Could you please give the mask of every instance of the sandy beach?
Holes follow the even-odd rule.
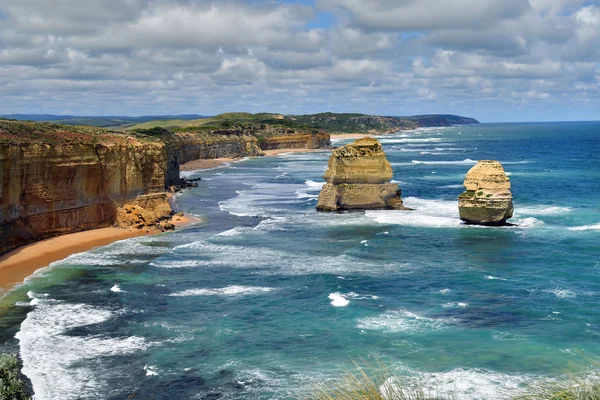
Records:
[[[223,164],[242,160],[244,158],[216,158],[214,159],[205,159],[193,160],[180,165],[180,171],[192,171],[210,169],[217,167]],[[329,151],[325,149],[291,148],[281,149],[263,150],[264,156],[274,156],[286,153],[308,152],[321,151]],[[352,137],[349,135],[343,135],[341,136]]]
[[[88,251],[96,247],[108,245],[116,241],[147,235],[160,233],[156,230],[141,229],[123,229],[108,227],[69,234],[47,239],[24,246],[0,256],[0,293],[8,290],[25,279],[39,269],[47,266],[53,262],[61,260],[73,254]],[[187,215],[175,215],[170,221],[178,228],[202,221],[195,217]]]
[[[46,266],[53,262],[63,259],[73,254],[87,251],[95,247],[104,246],[116,241],[150,234],[144,230],[128,230],[109,227],[64,235],[40,241],[29,245],[23,246],[8,253],[0,256],[0,290],[4,291],[21,282],[38,269]]]

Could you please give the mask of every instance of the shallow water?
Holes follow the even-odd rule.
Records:
[[[176,198],[181,210],[205,217],[206,223],[172,233],[128,240],[73,256],[37,273],[3,299],[14,304],[2,319],[4,345],[17,344],[38,399],[123,398],[134,393],[139,398],[281,399],[299,395],[326,380],[340,377],[351,365],[350,358],[379,358],[407,380],[424,379],[438,394],[453,393],[459,398],[506,398],[532,379],[557,374],[580,351],[593,358],[599,356],[600,315],[596,308],[600,295],[600,123],[557,123],[549,124],[505,124],[424,129],[381,138],[410,211],[377,211],[325,214],[314,211],[327,163],[328,153],[304,153],[246,160],[193,175],[204,178],[199,185]],[[457,200],[465,174],[477,159],[499,159],[510,174],[515,200],[515,227],[489,228],[462,225],[458,219]]]

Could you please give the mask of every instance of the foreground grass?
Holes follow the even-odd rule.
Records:
[[[28,394],[27,386],[24,380],[22,380],[19,371],[19,364],[16,356],[3,354],[4,355],[0,355],[0,400],[25,400],[30,398]]]
[[[452,393],[442,396],[427,392],[422,384],[409,384],[389,371],[385,365],[378,361],[375,366],[365,362],[359,363],[353,361],[355,371],[349,372],[340,380],[328,383],[318,388],[310,398],[317,400],[450,400],[462,398]],[[586,358],[589,365],[584,374],[567,374],[561,378],[534,382],[523,389],[522,394],[505,398],[513,400],[600,400],[600,363],[594,362]]]

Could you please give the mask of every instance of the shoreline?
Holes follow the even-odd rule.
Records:
[[[0,256],[0,295],[7,292],[38,270],[47,266],[52,263],[66,258],[73,254],[88,251],[95,247],[104,246],[117,241],[152,234],[144,230],[122,229],[112,227],[106,227],[68,234],[50,238],[20,247],[10,252]]]
[[[216,168],[227,163],[237,162],[243,160],[248,157],[235,157],[231,158],[225,158],[203,159],[189,161],[180,165],[180,171],[190,172],[193,171],[206,170]],[[329,149],[317,148],[283,148],[281,149],[277,149],[263,150],[264,156],[267,157],[290,153],[314,152],[317,151],[329,151]],[[342,136],[351,137],[348,135],[344,135]]]
[[[160,233],[159,231],[144,229],[122,229],[114,227],[106,227],[62,235],[46,239],[20,247],[0,256],[0,297],[22,282],[38,270],[46,267],[54,262],[62,260],[74,254],[88,251],[96,247],[105,246],[120,240]],[[225,158],[194,160],[180,166],[180,171],[190,171],[212,169],[225,163],[239,161],[245,158]],[[201,219],[185,214],[183,215],[174,215],[170,222],[179,228],[200,222]],[[280,154],[289,153],[321,151],[329,151],[326,149],[292,148],[294,149],[280,149],[264,150],[265,156],[275,156]],[[173,195],[169,194],[168,200],[173,207]]]
[[[0,297],[22,282],[38,270],[46,267],[54,262],[62,260],[74,254],[85,252],[97,247],[105,246],[121,240],[162,233],[158,230],[142,229],[124,229],[113,227],[106,227],[67,234],[46,239],[20,247],[0,256]],[[202,221],[190,215],[174,215],[170,222],[179,228]]]

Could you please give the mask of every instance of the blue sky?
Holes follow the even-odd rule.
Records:
[[[493,121],[598,120],[600,105],[600,7],[599,1],[563,0],[303,0],[292,1],[188,0],[3,0],[0,4],[0,114],[21,113],[44,113],[90,115],[197,114],[209,115],[229,111],[308,113],[327,111],[398,115],[429,113],[453,113]]]

